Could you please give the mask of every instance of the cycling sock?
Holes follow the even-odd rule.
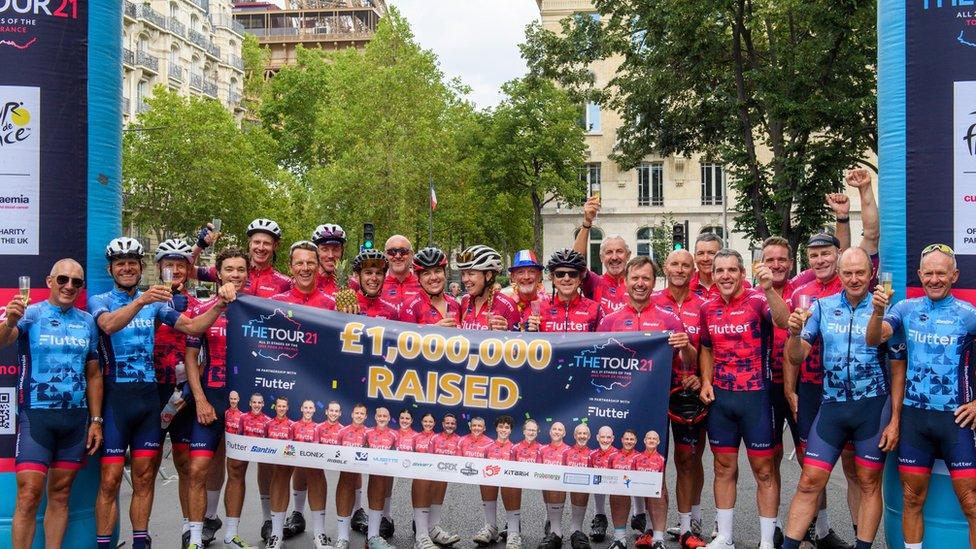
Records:
[[[262,494],[260,497],[263,516],[263,520],[266,521],[271,519],[270,496]]]
[[[497,526],[497,501],[483,501],[483,507],[486,524],[493,526]]]
[[[349,541],[350,531],[351,516],[337,516],[337,539]]]
[[[506,511],[506,517],[507,529],[509,533],[513,533],[520,532],[520,509],[516,509],[518,510]]]
[[[790,537],[785,537],[783,544],[781,549],[799,549],[802,540],[798,540]]]
[[[425,535],[429,535],[430,526],[429,525],[429,518],[430,508],[414,508],[414,523],[416,528],[417,536],[422,537]]]
[[[606,515],[606,494],[595,494],[594,498],[595,514],[601,514]]]
[[[759,520],[760,524],[761,542],[767,542],[772,544],[775,530],[775,518],[761,517],[760,515]]]
[[[148,531],[146,530],[133,530],[133,534],[132,549],[146,549],[147,545]]]
[[[271,535],[280,537],[278,538],[283,540],[283,533],[286,511],[278,512],[272,511],[271,516],[272,526]]]
[[[111,535],[106,536],[96,536],[97,549],[111,549]]]
[[[716,518],[718,533],[719,535],[724,537],[727,541],[731,542],[733,539],[732,535],[734,519],[734,509],[716,509]]]
[[[189,529],[189,521],[187,517],[182,517],[182,532],[180,533],[186,533]]]
[[[586,506],[571,505],[571,523],[570,530],[571,532],[582,531],[582,525],[586,511]]]
[[[614,530],[614,541],[623,541],[626,547],[626,526],[616,527],[615,525]]]
[[[306,490],[293,490],[294,511],[301,513],[303,513],[305,508],[308,491]]]
[[[224,542],[229,544],[238,533],[238,526],[240,521],[240,517],[230,517],[226,517],[225,529]]]
[[[702,508],[700,503],[696,505],[692,505],[691,512],[691,519],[700,522],[702,519]]]
[[[550,522],[550,526],[551,532],[557,536],[562,537],[561,521],[563,512],[564,504],[560,503],[546,505],[548,518]]]
[[[440,518],[441,518],[442,504],[431,504],[430,509],[429,519],[430,527],[433,528],[439,526]]]
[[[367,511],[368,521],[367,529],[368,529],[366,540],[369,540],[379,535],[379,530],[382,517],[382,510],[376,510],[370,509]]]
[[[691,530],[691,513],[679,513],[679,535],[682,535],[687,532]]]
[[[828,514],[826,509],[821,509],[818,513],[815,524],[815,535],[818,540],[827,536],[830,530],[830,526]]]
[[[918,543],[905,543],[905,549],[922,549],[922,543],[920,542]]]
[[[325,525],[326,511],[324,509],[316,511],[312,510],[313,533],[316,539],[325,532]]]
[[[652,534],[654,542],[655,541],[659,541],[663,542],[664,540],[664,532],[659,530],[654,530]]]
[[[205,514],[205,518],[212,519],[216,517],[219,502],[220,490],[212,491],[207,489],[207,505]]]
[[[202,546],[202,534],[203,522],[192,522],[192,520],[189,524],[190,538],[190,544],[197,544],[198,546]]]

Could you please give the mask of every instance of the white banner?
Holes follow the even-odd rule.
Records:
[[[0,255],[38,255],[39,248],[40,179],[39,175],[40,143],[39,123],[40,119],[40,87],[0,86]]]
[[[664,473],[607,469],[572,467],[434,454],[331,445],[254,437],[225,433],[227,457],[240,460],[313,468],[375,474],[396,477],[413,478],[481,485],[509,486],[530,489],[650,497],[660,497]]]

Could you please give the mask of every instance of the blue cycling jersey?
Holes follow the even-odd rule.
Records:
[[[950,411],[972,399],[967,351],[976,333],[976,307],[950,296],[935,302],[926,297],[915,298],[902,301],[892,306],[884,319],[896,333],[901,332],[907,344],[907,367],[905,404],[919,408],[940,411]]]
[[[155,382],[155,371],[153,361],[154,341],[157,321],[173,327],[181,314],[165,303],[155,302],[141,308],[126,327],[109,336],[99,329],[99,338],[98,351],[106,383],[116,383]],[[109,292],[93,296],[89,300],[89,309],[96,320],[103,313],[115,311],[129,304],[141,295],[141,290],[131,295],[116,288]]]
[[[821,341],[823,374],[822,402],[839,402],[857,400],[888,394],[887,359],[904,359],[904,344],[899,335],[878,347],[868,346],[864,339],[868,322],[873,309],[870,296],[866,296],[855,308],[848,302],[846,291],[815,300],[810,310],[811,314],[800,336],[811,345]]]
[[[17,324],[20,374],[18,385],[18,404],[21,409],[62,409],[86,407],[86,383],[85,366],[87,361],[97,359],[97,330],[94,319],[90,314],[74,307],[64,310],[45,301],[27,307],[24,315]]]

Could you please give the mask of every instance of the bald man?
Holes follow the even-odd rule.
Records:
[[[389,263],[389,267],[383,288],[384,299],[393,303],[399,307],[409,302],[421,292],[419,281],[413,270],[413,249],[411,243],[404,235],[393,235],[387,239],[384,250]]]
[[[79,263],[71,259],[62,259],[54,264],[45,282],[50,290],[47,300],[30,305],[27,297],[15,296],[6,307],[6,318],[0,325],[0,349],[18,341],[19,362],[25,369],[21,374],[18,389],[16,464],[17,497],[12,526],[13,547],[31,547],[34,535],[37,509],[47,486],[47,508],[44,521],[45,537],[49,546],[60,547],[65,533],[71,485],[86,455],[94,455],[102,441],[102,377],[97,358],[97,328],[92,315],[74,306],[84,284],[84,271]]]

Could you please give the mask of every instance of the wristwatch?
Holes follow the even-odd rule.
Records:
[[[90,418],[90,422],[94,424],[103,424],[104,422],[104,417],[95,416]]]

